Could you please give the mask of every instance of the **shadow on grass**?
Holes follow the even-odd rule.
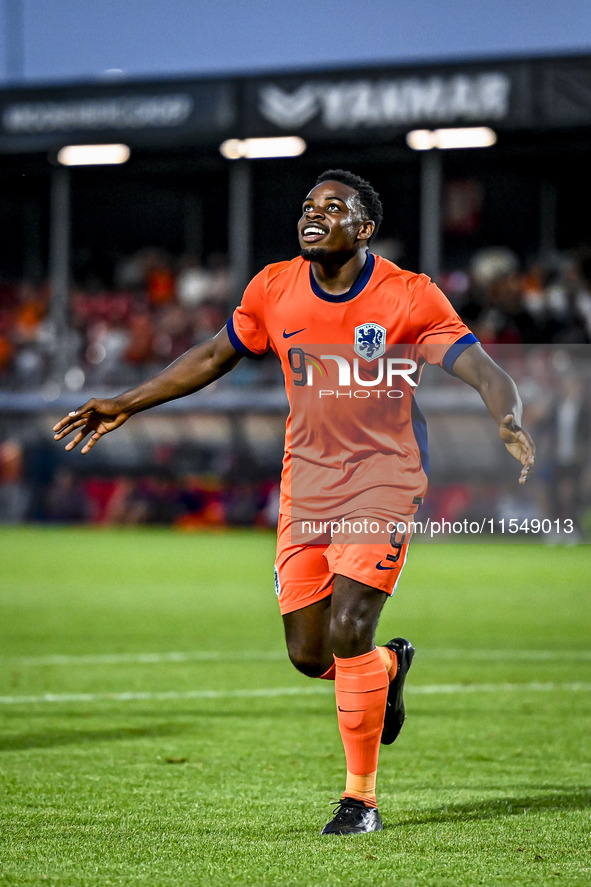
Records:
[[[80,747],[105,742],[134,740],[139,738],[160,737],[171,735],[177,736],[191,732],[195,733],[195,725],[184,725],[164,723],[153,725],[149,727],[125,727],[106,729],[93,729],[89,730],[79,729],[66,730],[57,728],[47,732],[31,733],[2,737],[0,741],[0,752],[21,751],[31,749],[50,748],[62,746],[75,745]]]
[[[71,745],[86,746],[106,742],[132,741],[138,739],[170,736],[191,738],[198,741],[203,732],[211,733],[213,721],[217,721],[220,726],[228,725],[232,720],[245,724],[261,720],[272,722],[286,718],[283,710],[270,711],[231,707],[216,710],[186,709],[167,713],[164,721],[162,712],[136,711],[132,717],[136,724],[130,725],[131,716],[122,716],[120,709],[112,712],[113,725],[106,727],[93,727],[89,722],[106,721],[109,717],[109,711],[72,714],[71,712],[29,713],[25,716],[12,711],[9,716],[15,721],[26,716],[26,720],[38,719],[38,729],[0,736],[0,753]],[[298,706],[298,718],[317,717],[318,713],[315,709]],[[262,732],[262,727],[258,724],[249,729]]]
[[[591,809],[591,787],[578,787],[568,791],[561,787],[555,787],[532,794],[499,798],[481,799],[477,801],[442,806],[425,811],[418,811],[416,815],[408,815],[397,821],[396,826],[405,825],[419,825],[463,821],[473,821],[493,819],[531,814],[537,812],[587,810]]]
[[[126,725],[96,728],[84,724],[84,715],[77,716],[75,723],[70,727],[54,724],[50,725],[45,729],[0,736],[0,753],[33,749],[49,748],[72,745],[82,747],[107,742],[120,742],[169,736],[182,737],[192,737],[197,740],[204,730],[211,731],[211,721],[235,717],[236,712],[206,712],[201,711],[190,714],[184,713],[172,719],[161,720],[143,724],[129,725],[129,718]]]

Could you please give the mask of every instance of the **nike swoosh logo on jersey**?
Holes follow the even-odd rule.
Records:
[[[302,332],[306,330],[308,328],[303,328],[289,333],[284,329],[283,333],[283,337],[287,339]]]
[[[376,563],[376,568],[379,570],[391,570],[396,568],[397,567],[393,566],[384,565],[380,562]]]

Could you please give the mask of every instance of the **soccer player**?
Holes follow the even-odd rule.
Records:
[[[382,823],[375,798],[379,745],[394,742],[404,722],[403,685],[414,654],[412,644],[401,637],[376,647],[374,637],[382,606],[394,590],[406,558],[412,520],[427,488],[425,428],[413,396],[424,362],[438,363],[477,390],[496,422],[502,442],[521,464],[520,483],[525,483],[533,465],[535,450],[531,436],[520,426],[522,406],[514,381],[489,358],[440,290],[426,276],[405,271],[368,249],[383,217],[380,198],[369,183],[345,170],[323,172],[305,199],[297,229],[302,253],[297,258],[267,266],[252,279],[226,327],[210,340],[191,349],[159,374],[113,399],[91,399],[55,424],[55,440],[74,435],[65,448],[69,451],[87,439],[81,450],[87,454],[103,435],[118,428],[135,413],[197,391],[232,369],[243,356],[257,358],[272,349],[281,361],[291,406],[286,433],[275,578],[289,657],[296,668],[310,677],[334,681],[338,723],[345,752],[347,774],[344,792],[322,834],[357,834],[381,830]]]

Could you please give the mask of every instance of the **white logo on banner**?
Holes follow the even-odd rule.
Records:
[[[508,75],[500,72],[492,72],[472,75],[436,76],[425,78],[412,77],[395,79],[342,81],[334,83],[307,83],[290,92],[273,85],[262,86],[259,95],[259,110],[263,117],[282,128],[296,128],[304,125],[318,114],[324,127],[332,130],[393,125],[408,125],[427,120],[440,123],[458,120],[500,120],[508,114],[511,81]]]
[[[3,114],[2,123],[7,132],[38,133],[66,130],[84,130],[118,128],[136,129],[179,126],[189,118],[194,108],[193,98],[186,94],[127,96],[73,100],[60,100],[41,102],[23,102],[7,106]]]

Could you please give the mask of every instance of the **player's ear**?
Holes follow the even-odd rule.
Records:
[[[362,224],[358,232],[358,240],[368,241],[372,237],[375,230],[375,223],[371,220],[365,220]]]

